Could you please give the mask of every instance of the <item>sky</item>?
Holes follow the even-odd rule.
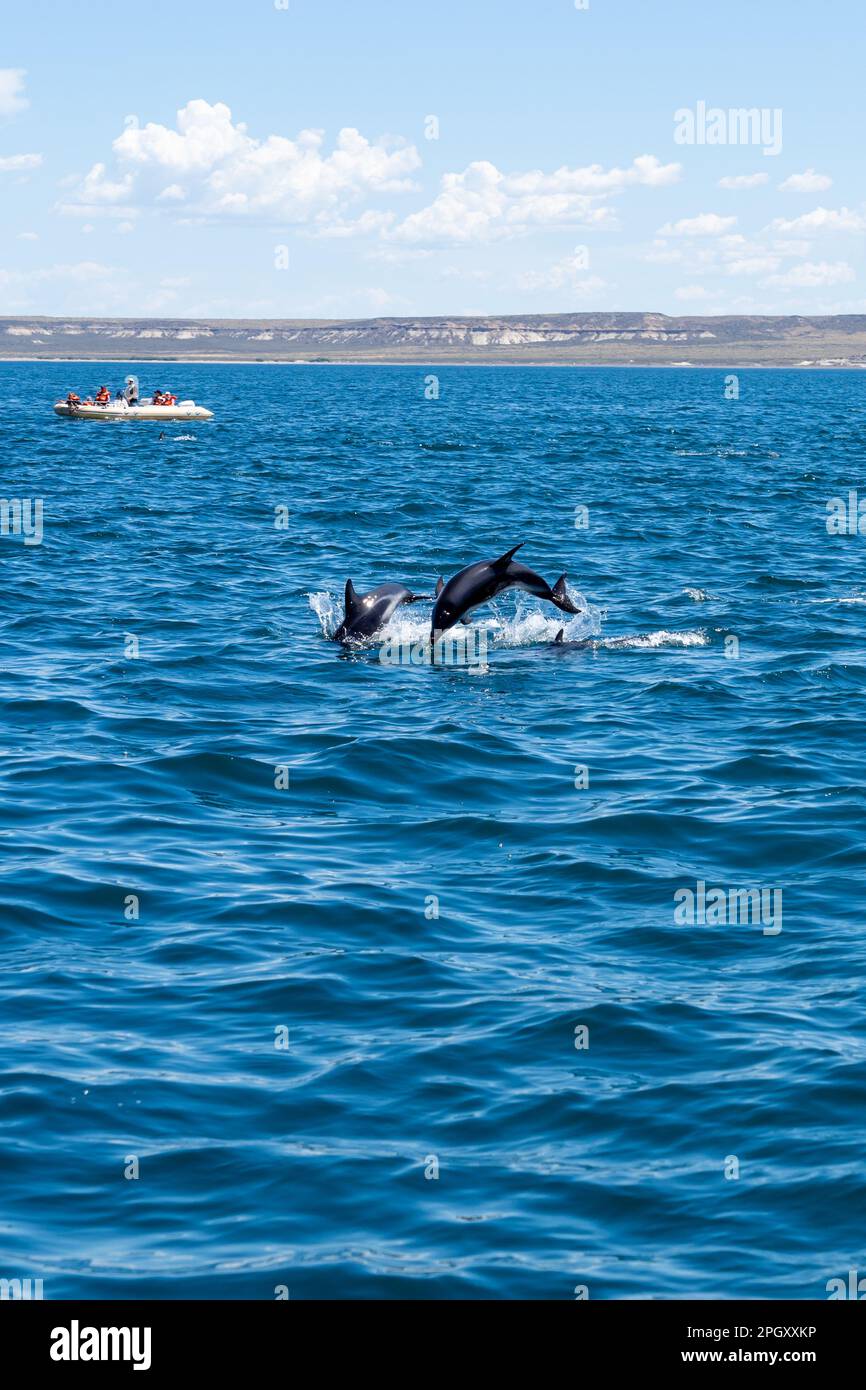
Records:
[[[866,313],[866,199],[863,186],[866,93],[862,77],[866,8],[859,0],[727,0],[720,6],[677,0],[157,0],[129,12],[101,0],[43,0],[39,6],[5,6],[0,63],[0,314],[320,318],[635,311],[709,315]]]

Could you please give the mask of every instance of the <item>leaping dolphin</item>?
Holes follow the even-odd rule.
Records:
[[[347,578],[345,592],[345,613],[343,621],[334,635],[334,640],[343,643],[357,642],[372,636],[386,623],[401,604],[433,599],[431,595],[416,595],[405,586],[395,583],[386,583],[362,595],[357,594],[351,580]]]
[[[553,588],[540,576],[513,558],[524,542],[494,560],[477,562],[463,569],[444,584],[437,585],[437,595],[432,617],[430,641],[434,643],[437,638],[464,618],[469,611],[488,602],[505,589],[517,587],[552,603],[563,612],[575,614],[582,612],[567,595],[565,573],[557,581]]]

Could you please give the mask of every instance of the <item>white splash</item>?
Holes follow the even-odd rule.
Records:
[[[562,628],[567,641],[585,640],[598,634],[601,629],[601,610],[591,605],[579,591],[568,586],[568,597],[583,611],[576,615],[567,615],[547,605],[541,610],[533,600],[520,593],[512,615],[498,610],[505,607],[505,596],[495,605],[479,613],[471,625],[473,629],[486,631],[490,648],[511,648],[553,642]],[[430,629],[432,606],[429,602],[398,606],[387,624],[361,646],[376,650],[385,643],[410,645],[427,639]],[[318,618],[322,636],[332,638],[343,618],[343,599],[326,590],[308,594],[309,605]],[[463,625],[458,625],[456,639]]]
[[[705,602],[710,600],[711,596],[708,592],[699,588],[685,587],[682,593],[696,602]]]
[[[592,644],[595,648],[636,650],[666,648],[683,648],[704,647],[710,645],[710,638],[704,630],[680,632],[673,632],[665,630],[659,630],[652,633],[602,639]]]
[[[311,608],[319,620],[322,637],[331,639],[342,621],[343,609],[334,595],[327,591],[310,592],[307,596]]]
[[[547,605],[542,608],[531,598],[520,593],[513,612],[509,614],[496,610],[504,606],[502,598],[488,610],[489,616],[479,618],[470,625],[457,625],[452,638],[459,645],[461,635],[465,635],[467,650],[477,650],[477,633],[486,631],[489,651],[552,644],[562,629],[564,642],[586,642],[589,649],[632,650],[705,647],[711,643],[705,630],[678,632],[662,630],[644,634],[606,638],[600,638],[603,610],[589,603],[579,591],[569,588],[568,595],[582,611],[575,615],[565,615]],[[359,651],[377,652],[386,644],[408,648],[426,643],[430,629],[431,606],[428,602],[398,607],[387,624],[372,637],[358,646]],[[309,606],[317,616],[323,638],[332,638],[343,618],[343,599],[328,590],[308,593]],[[473,674],[483,674],[483,668],[476,664]]]

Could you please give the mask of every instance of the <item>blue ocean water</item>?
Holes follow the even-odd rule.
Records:
[[[43,1278],[45,1297],[275,1297],[547,1298],[826,1297],[826,1281],[866,1265],[862,1228],[864,1092],[863,761],[865,538],[827,533],[827,501],[863,488],[863,377],[852,372],[740,371],[737,401],[717,371],[139,364],[143,387],[169,386],[217,410],[214,423],[167,426],[55,421],[55,397],[121,379],[131,365],[0,364],[3,498],[44,499],[42,544],[0,536],[0,776],[0,1276]],[[586,611],[572,620],[526,596],[504,595],[475,619],[492,623],[482,665],[395,665],[330,643],[347,575],[359,589],[398,579],[417,589],[521,542],[523,560],[553,582],[563,569]],[[765,890],[774,913],[758,921],[678,922],[674,909],[697,887]],[[394,633],[413,640],[429,626],[430,604],[398,610]],[[550,645],[563,622],[574,646]]]

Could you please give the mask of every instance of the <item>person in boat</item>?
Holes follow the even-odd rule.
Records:
[[[160,389],[156,388],[152,396],[151,403],[153,405],[160,405],[164,404],[164,394]]]
[[[109,404],[111,399],[110,393],[106,385],[101,385],[96,395],[96,403],[100,405]]]
[[[81,404],[81,399],[77,394],[72,391],[70,391],[67,396],[66,401],[67,405],[71,407],[77,406]]]

